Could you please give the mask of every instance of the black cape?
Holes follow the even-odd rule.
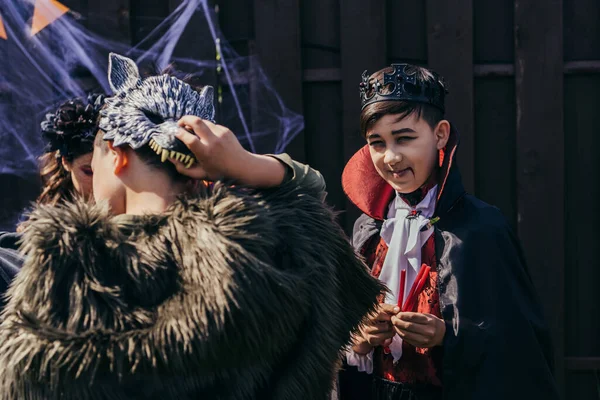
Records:
[[[559,398],[553,373],[553,356],[551,339],[543,317],[543,313],[518,240],[500,211],[465,192],[458,169],[450,156],[446,162],[445,181],[441,184],[442,192],[436,207],[436,215],[441,218],[434,227],[439,280],[440,306],[447,328],[442,348],[443,354],[442,376],[444,399],[453,400],[485,399],[490,400],[525,400],[538,399],[553,400]],[[340,376],[341,400],[370,398],[369,381],[372,377],[347,366]],[[379,234],[382,222],[363,214],[355,225],[353,244],[356,250],[361,249],[373,235]]]

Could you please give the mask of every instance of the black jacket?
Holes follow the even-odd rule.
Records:
[[[16,274],[20,269],[23,263],[23,257],[18,252],[18,243],[20,238],[20,234],[12,232],[0,232],[0,312],[2,311],[6,302],[5,297],[6,292]]]
[[[3,309],[5,304],[5,295],[8,288],[13,279],[21,267],[24,258],[15,250],[0,247],[0,313]]]
[[[542,310],[526,266],[519,242],[500,211],[464,191],[460,175],[450,156],[446,161],[445,179],[440,182],[442,191],[434,213],[441,219],[434,225],[441,311],[447,327],[443,345],[443,359],[442,376],[444,400],[504,400],[559,399],[552,372],[553,366],[552,343],[542,315]],[[364,214],[356,221],[352,244],[359,251],[372,236],[379,234],[381,222]],[[370,377],[349,366],[340,378],[342,400],[353,399],[360,390],[353,382],[359,382],[364,389]],[[369,394],[363,393],[362,400],[369,399]],[[454,154],[456,143],[450,154]]]
[[[4,232],[0,232],[0,248],[10,249],[14,250],[18,250],[18,243],[21,237],[22,236],[18,233],[14,232],[8,232],[2,231]]]

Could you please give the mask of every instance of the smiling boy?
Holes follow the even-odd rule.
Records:
[[[351,201],[364,213],[355,224],[352,245],[366,257],[372,273],[390,288],[379,309],[355,338],[353,347],[346,355],[346,368],[340,375],[340,400],[361,399],[445,399],[454,400],[477,399],[558,399],[552,372],[551,344],[518,241],[500,211],[465,192],[455,160],[459,134],[444,117],[446,88],[441,78],[427,69],[405,64],[394,64],[369,76],[364,72],[360,88],[362,109],[360,119],[361,132],[367,143],[347,164],[342,177],[344,190]]]

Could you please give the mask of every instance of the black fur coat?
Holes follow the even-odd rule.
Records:
[[[0,399],[33,399],[325,399],[330,392],[341,352],[364,315],[373,308],[381,288],[359,261],[326,207],[316,197],[291,186],[258,192],[218,184],[200,198],[178,200],[164,215],[110,217],[103,207],[75,203],[55,208],[41,207],[33,211],[24,238],[25,263],[9,291],[9,300],[0,325]]]

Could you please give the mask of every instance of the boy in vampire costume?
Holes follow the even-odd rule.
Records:
[[[369,76],[365,71],[360,87],[362,108],[360,120],[361,132],[368,143],[352,157],[345,168],[342,179],[346,195],[364,214],[356,221],[352,243],[367,259],[372,275],[378,277],[390,289],[379,308],[355,337],[354,346],[346,353],[346,365],[339,378],[341,400],[442,400],[503,400],[558,399],[553,377],[551,344],[531,278],[527,271],[519,243],[500,211],[465,192],[455,160],[459,135],[444,117],[445,85],[439,76],[426,69],[406,64],[395,64]]]
[[[166,75],[140,79],[137,66],[127,58],[111,54],[108,78],[115,92],[102,111],[92,162],[95,206],[78,202],[54,207],[42,206],[33,211],[24,233],[23,244],[26,260],[9,291],[9,299],[0,327],[0,399],[36,400],[41,399],[326,399],[330,394],[341,353],[364,316],[375,309],[382,286],[368,274],[323,202],[324,182],[317,172],[282,155],[275,157],[251,154],[243,149],[231,131],[212,122],[214,111],[210,86],[197,92],[182,81]],[[188,176],[217,182],[199,187]]]

